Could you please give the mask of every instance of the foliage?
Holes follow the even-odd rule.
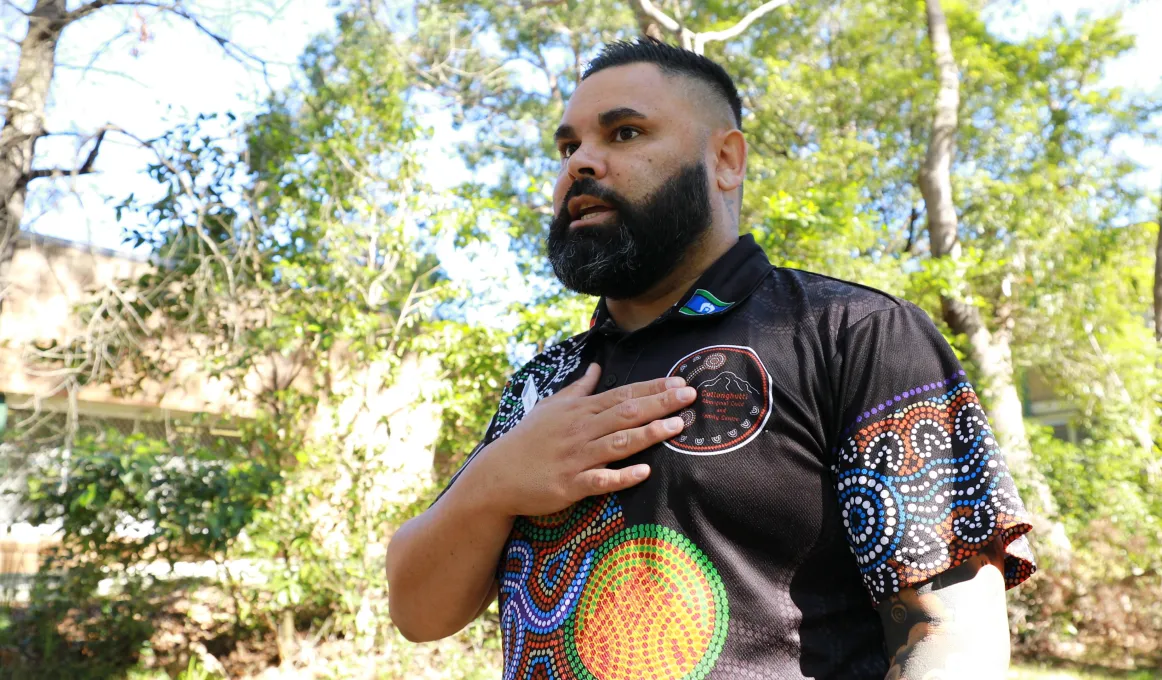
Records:
[[[150,440],[139,435],[68,441],[74,454],[63,487],[37,482],[29,495],[39,522],[59,519],[71,560],[107,577],[114,570],[120,593],[150,586],[146,564],[208,555],[231,567],[220,572],[235,618],[235,642],[257,637],[276,643],[276,658],[291,664],[327,639],[351,640],[364,652],[398,639],[387,619],[384,547],[388,531],[430,491],[413,486],[415,463],[401,457],[411,424],[400,408],[443,399],[454,414],[464,392],[477,400],[459,407],[465,418],[477,418],[486,371],[503,381],[508,359],[481,336],[478,355],[469,364],[446,363],[443,374],[427,375],[426,354],[438,362],[473,333],[437,315],[441,301],[454,294],[431,251],[441,227],[411,154],[419,133],[408,109],[407,81],[390,32],[359,8],[341,14],[334,39],[320,38],[305,53],[300,82],[273,97],[263,113],[239,129],[237,121],[204,116],[153,141],[156,160],[148,170],[161,189],[156,197],[129,196],[119,210],[145,212],[153,228],[129,232],[130,243],[152,249],[157,267],[99,296],[81,312],[85,334],[42,348],[41,359],[77,384],[113,382],[119,394],[136,396],[189,375],[209,376],[240,432],[233,444]],[[149,634],[125,636],[121,657],[131,663]],[[133,620],[151,621],[143,600],[127,599]],[[77,603],[97,602],[102,595],[91,589],[74,593]],[[408,391],[416,373],[431,385],[418,392]],[[58,578],[58,562],[45,566],[44,579]],[[30,650],[35,658],[51,657],[44,646]]]
[[[43,567],[30,594],[32,604],[23,610],[5,607],[11,619],[8,625],[0,629],[0,647],[6,651],[4,668],[0,668],[0,678],[30,678],[47,676],[86,678],[115,677],[137,663],[143,647],[154,632],[153,620],[158,611],[149,592],[150,584],[139,578],[130,579],[115,593],[100,593],[100,584],[107,576],[99,565],[89,562],[62,561],[55,555]],[[67,571],[59,571],[65,565],[69,566]]]
[[[190,583],[173,575],[177,561],[210,559],[221,565],[245,528],[278,491],[278,468],[238,450],[237,442],[220,437],[207,440],[180,436],[165,440],[110,429],[99,433],[87,432],[74,439],[65,456],[60,449],[43,453],[30,473],[25,497],[33,525],[58,525],[60,538],[32,584],[30,605],[1,637],[20,653],[15,675],[49,667],[64,677],[102,677],[120,672],[136,663],[155,631],[157,617]]]
[[[1011,594],[1009,609],[1012,633],[1022,656],[1044,661],[1069,662],[1118,669],[1157,669],[1162,661],[1162,651],[1156,631],[1162,626],[1162,574],[1157,567],[1156,535],[1147,535],[1124,518],[1120,521],[1099,520],[1073,534],[1074,540],[1083,547],[1069,563],[1056,565]],[[1142,554],[1153,550],[1152,565],[1141,567]]]
[[[127,436],[110,429],[100,437],[85,435],[73,442],[66,460],[50,460],[28,480],[28,500],[34,511],[28,520],[35,525],[60,525],[67,559],[84,559],[95,554],[130,566],[148,556],[172,563],[183,556],[221,558],[258,511],[275,493],[279,471],[257,459],[241,458],[236,446],[220,438],[206,446],[188,442],[153,439],[137,433]]]
[[[435,473],[438,480],[446,482],[463,463],[489,425],[493,410],[510,372],[507,334],[494,328],[472,326],[456,321],[444,321],[433,325],[431,333],[417,339],[413,345],[416,349],[440,358],[440,386],[437,398],[442,408],[442,426],[435,448]]]

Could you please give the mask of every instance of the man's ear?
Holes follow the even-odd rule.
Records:
[[[715,161],[715,181],[719,189],[725,193],[730,193],[742,185],[745,176],[748,147],[743,134],[738,129],[732,129],[720,134]]]

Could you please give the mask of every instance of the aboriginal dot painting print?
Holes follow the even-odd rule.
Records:
[[[856,399],[851,425],[839,443],[833,472],[845,530],[867,589],[875,602],[956,566],[981,551],[983,544],[999,538],[1006,547],[1005,576],[1009,588],[1027,579],[1035,569],[1025,535],[1032,528],[980,401],[948,346],[918,309],[904,307],[872,315],[853,330],[850,352],[863,373],[859,383],[884,386],[851,389],[851,393],[875,397]],[[927,382],[902,383],[914,374]],[[952,374],[933,380],[944,369]],[[906,352],[902,339],[912,338]]]

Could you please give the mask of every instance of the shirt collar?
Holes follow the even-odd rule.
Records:
[[[704,272],[680,300],[661,317],[689,318],[723,316],[746,299],[758,286],[772,268],[764,252],[751,235],[747,234],[740,237],[736,243]],[[609,314],[605,298],[600,298],[591,318],[590,328],[617,328]]]

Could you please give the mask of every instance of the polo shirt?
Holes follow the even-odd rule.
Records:
[[[479,449],[510,432],[536,403],[576,380],[591,361],[603,367],[599,391],[666,376],[680,376],[699,391],[696,402],[678,412],[687,425],[679,435],[613,466],[649,463],[652,473],[643,483],[615,494],[590,497],[552,516],[517,518],[497,571],[505,679],[883,678],[888,666],[877,602],[963,562],[997,536],[1006,544],[1005,580],[1012,588],[1036,569],[1025,537],[1030,523],[978,399],[952,351],[924,311],[886,293],[820,275],[773,266],[750,236],[743,236],[673,307],[645,328],[630,333],[616,327],[602,299],[588,331],[545,350],[512,376]]]

